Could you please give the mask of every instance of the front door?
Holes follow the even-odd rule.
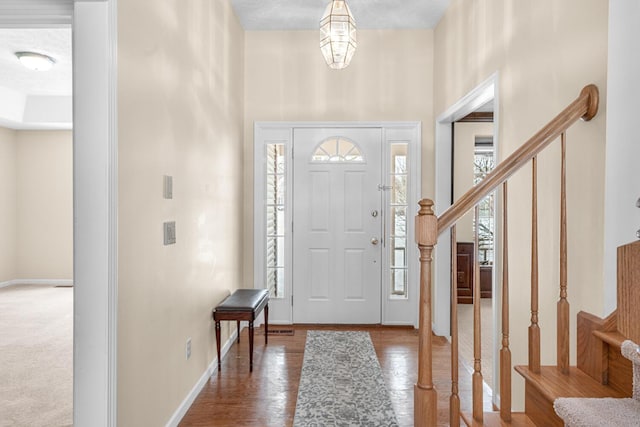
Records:
[[[381,171],[382,133],[380,128],[304,128],[294,129],[293,140],[293,321],[297,323],[381,323],[381,299],[382,195],[380,191]]]

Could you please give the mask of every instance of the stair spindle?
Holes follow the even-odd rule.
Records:
[[[509,346],[509,281],[508,268],[509,264],[508,257],[508,191],[506,180],[503,184],[503,240],[502,257],[503,262],[502,271],[501,315],[502,319],[502,347],[500,351],[500,410],[501,418],[507,422],[511,420],[511,352]]]
[[[566,198],[566,133],[561,133],[561,206],[560,229],[560,298],[557,304],[557,368],[564,374],[569,374],[569,359],[570,337],[569,323],[570,307],[567,297],[567,225]]]
[[[472,393],[473,417],[475,421],[483,422],[483,378],[481,370],[481,328],[480,293],[481,295],[480,282],[479,251],[479,206],[476,204],[474,215],[475,226],[474,227],[474,248],[475,252],[474,263],[473,304],[474,326],[474,334],[473,338],[474,344],[474,371],[472,377]]]
[[[538,298],[538,223],[537,190],[537,156],[532,157],[532,227],[531,250],[531,324],[528,330],[528,346],[529,358],[528,362],[530,371],[540,373],[540,330],[538,322],[538,311],[539,307]]]
[[[451,327],[451,376],[452,380],[451,389],[449,419],[450,417],[450,426],[455,427],[459,427],[460,423],[460,402],[458,386],[458,339],[457,288],[457,250],[456,246],[457,242],[456,229],[455,223],[451,228],[451,317],[450,321]]]

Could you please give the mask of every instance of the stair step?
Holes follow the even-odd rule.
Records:
[[[467,426],[471,427],[490,426],[488,427],[497,426],[521,426],[528,427],[526,426],[534,427],[536,426],[525,413],[511,413],[511,422],[506,422],[501,419],[499,412],[484,412],[483,417],[483,421],[481,422],[474,420],[471,413],[463,413],[460,415]]]
[[[532,373],[527,366],[516,366],[515,369],[529,383],[537,388],[545,398],[552,402],[559,397],[629,397],[621,392],[600,383],[595,380],[576,367],[570,367],[568,375],[563,374],[554,366],[542,366],[540,373]]]
[[[593,335],[597,337],[604,342],[617,348],[620,349],[623,341],[628,339],[618,331],[593,331]]]
[[[555,413],[553,406],[554,400],[559,397],[628,397],[619,391],[598,382],[576,367],[570,367],[568,375],[563,374],[554,366],[545,366],[541,367],[540,373],[531,372],[527,366],[516,366],[515,370],[526,379],[525,392],[525,412],[535,425],[554,426],[560,427],[564,425],[562,421]]]

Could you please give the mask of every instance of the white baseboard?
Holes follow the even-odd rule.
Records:
[[[3,282],[0,282],[0,288],[15,285],[39,284],[59,286],[73,286],[73,279],[15,279],[7,281]]]
[[[210,378],[217,370],[217,358],[214,358],[200,378],[166,424],[166,427],[177,427],[180,422]],[[223,358],[237,339],[238,331],[237,331],[232,334],[224,345],[221,350],[221,358]]]

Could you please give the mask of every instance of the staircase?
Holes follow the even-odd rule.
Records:
[[[449,425],[458,426],[461,420],[468,426],[520,425],[525,426],[564,426],[563,421],[554,413],[553,404],[557,397],[630,397],[632,393],[632,364],[620,354],[620,345],[626,338],[640,344],[640,241],[618,248],[618,309],[604,320],[583,311],[577,315],[577,366],[569,366],[569,305],[567,279],[566,149],[566,130],[580,119],[587,121],[594,117],[598,109],[598,90],[593,84],[584,88],[578,97],[550,122],[438,217],[434,214],[432,200],[421,200],[416,222],[416,239],[420,253],[421,275],[419,367],[418,380],[414,389],[414,425],[419,426],[434,426],[443,421],[437,419],[437,395],[444,392],[433,387],[431,343],[432,331],[431,283],[432,252],[439,236],[448,229],[451,233],[452,250],[451,305],[451,384],[449,403]],[[499,411],[483,412],[483,389],[481,349],[479,266],[476,262],[474,276],[474,371],[472,375],[472,413],[461,413],[458,391],[458,343],[456,271],[456,222],[472,208],[478,216],[478,203],[499,187],[502,200],[502,226],[503,268],[500,286],[501,301],[500,406]],[[556,366],[541,366],[540,327],[538,323],[538,297],[540,290],[538,279],[538,224],[537,155],[557,139],[561,145],[561,176],[559,253],[560,278],[558,290]],[[531,292],[530,325],[528,329],[528,365],[512,367],[509,337],[509,295],[508,180],[517,171],[529,163],[532,169],[531,234]],[[512,406],[511,375],[514,370],[525,379],[525,413],[512,413]],[[477,231],[474,246],[478,247]]]

